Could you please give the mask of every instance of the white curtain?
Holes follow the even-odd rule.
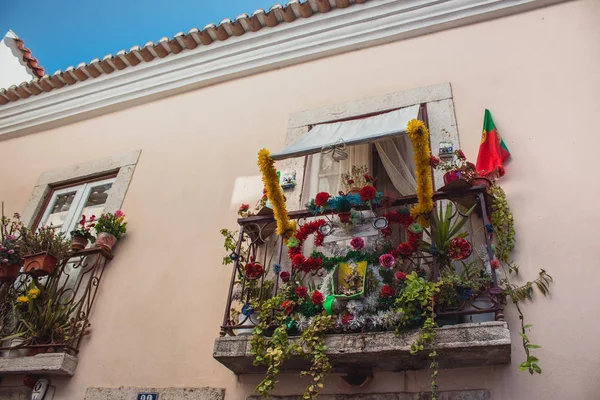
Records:
[[[330,154],[315,154],[309,157],[309,161],[308,166],[311,171],[306,173],[310,178],[309,189],[309,194],[306,199],[314,198],[318,192],[327,192],[334,196],[345,189],[341,179],[341,174],[351,169],[353,165],[366,165],[371,171],[370,148],[369,144],[363,144],[361,145],[349,146],[345,149],[348,155],[348,159],[337,162],[333,159]]]
[[[408,195],[416,193],[415,168],[413,158],[412,146],[407,134],[405,134],[394,138],[382,140],[375,143],[381,162],[391,182],[400,195]]]

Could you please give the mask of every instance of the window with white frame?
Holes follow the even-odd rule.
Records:
[[[103,212],[109,195],[116,178],[113,177],[54,189],[49,193],[49,200],[39,219],[38,227],[45,226],[51,226],[62,232],[67,233],[74,229],[80,220],[81,215],[85,215],[88,219],[93,215],[99,217]]]

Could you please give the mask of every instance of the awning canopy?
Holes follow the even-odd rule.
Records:
[[[275,161],[317,153],[341,144],[350,145],[373,142],[389,137],[399,135],[406,132],[407,125],[410,120],[418,118],[420,105],[412,106],[366,118],[333,123],[322,124],[314,126],[309,132],[293,144],[286,147],[278,153],[270,154]]]

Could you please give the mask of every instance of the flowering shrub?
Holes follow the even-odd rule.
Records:
[[[82,215],[77,227],[77,228],[70,232],[71,237],[81,236],[85,238],[93,243],[95,242],[95,237],[91,234],[91,230],[95,225],[95,215],[92,215],[88,221],[85,215]]]
[[[106,233],[114,235],[119,240],[126,232],[127,222],[124,221],[125,214],[121,210],[117,210],[114,214],[110,213],[104,214],[98,219],[94,227],[97,233]]]

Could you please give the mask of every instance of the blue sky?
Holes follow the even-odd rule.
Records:
[[[236,16],[243,13],[249,14],[259,8],[267,9],[278,0],[134,0],[106,0],[99,2],[67,0],[49,2],[45,0],[0,0],[0,38],[10,28],[20,37],[49,74],[61,69],[97,58],[137,45],[142,46],[150,40],[155,42],[163,36],[172,36],[178,32],[185,32],[195,27],[200,29],[208,23],[216,23],[226,18],[232,19]]]

